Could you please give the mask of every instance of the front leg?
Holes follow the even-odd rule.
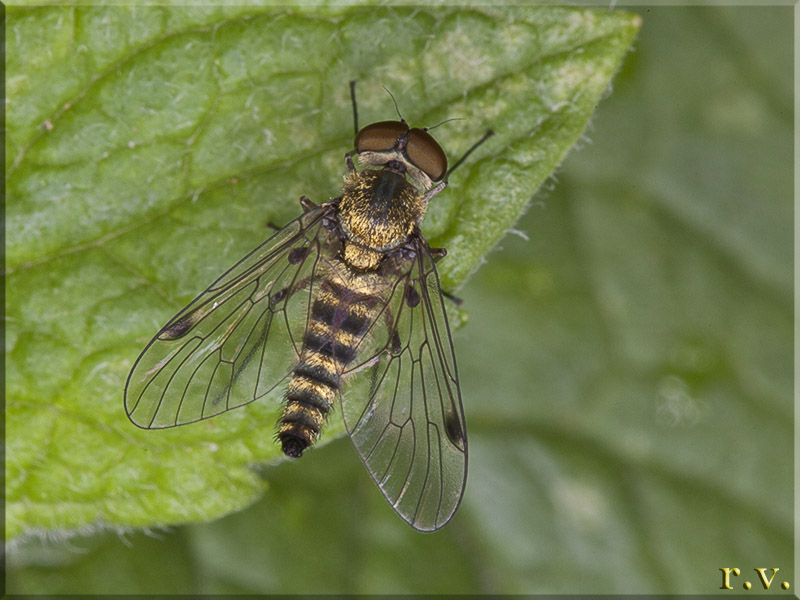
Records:
[[[306,213],[317,207],[317,204],[312,201],[306,196],[301,196],[299,201],[304,212]],[[279,231],[284,228],[273,223],[275,222],[270,221],[265,225],[270,229],[275,231]]]
[[[301,196],[299,201],[304,212],[309,212],[317,207],[318,205],[309,199],[306,195]]]

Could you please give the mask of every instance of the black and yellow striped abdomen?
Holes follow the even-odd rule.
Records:
[[[341,373],[356,357],[358,346],[369,329],[381,299],[370,290],[370,286],[364,287],[358,276],[337,276],[336,269],[332,269],[329,276],[323,280],[314,299],[303,341],[302,351],[289,385],[283,415],[280,422],[277,436],[282,445],[283,452],[290,457],[299,457],[306,448],[314,444],[341,386]]]

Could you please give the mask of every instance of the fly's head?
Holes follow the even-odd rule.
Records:
[[[365,126],[355,136],[355,147],[358,163],[366,167],[377,167],[382,166],[387,169],[394,169],[408,176],[409,180],[422,194],[432,188],[434,183],[443,179],[447,171],[447,158],[440,145],[425,129],[411,128],[403,121],[384,121]]]

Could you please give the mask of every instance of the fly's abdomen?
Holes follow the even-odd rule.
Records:
[[[369,327],[375,297],[360,294],[326,280],[321,286],[313,305],[303,340],[303,348],[288,389],[286,401],[277,436],[281,442],[283,452],[290,457],[299,458],[305,449],[315,443],[341,385],[341,374],[345,367],[355,359],[358,345]]]

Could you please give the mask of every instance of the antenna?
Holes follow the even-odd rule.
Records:
[[[433,126],[429,127],[424,127],[423,130],[425,131],[429,131],[449,122],[460,120],[465,120],[465,118],[459,117],[453,117],[455,118],[450,118],[443,121]]]
[[[394,96],[389,90],[386,86],[382,86],[385,91],[389,94],[394,104],[397,114],[400,119],[400,121],[404,123],[406,122],[399,110],[399,108],[396,100]]]

